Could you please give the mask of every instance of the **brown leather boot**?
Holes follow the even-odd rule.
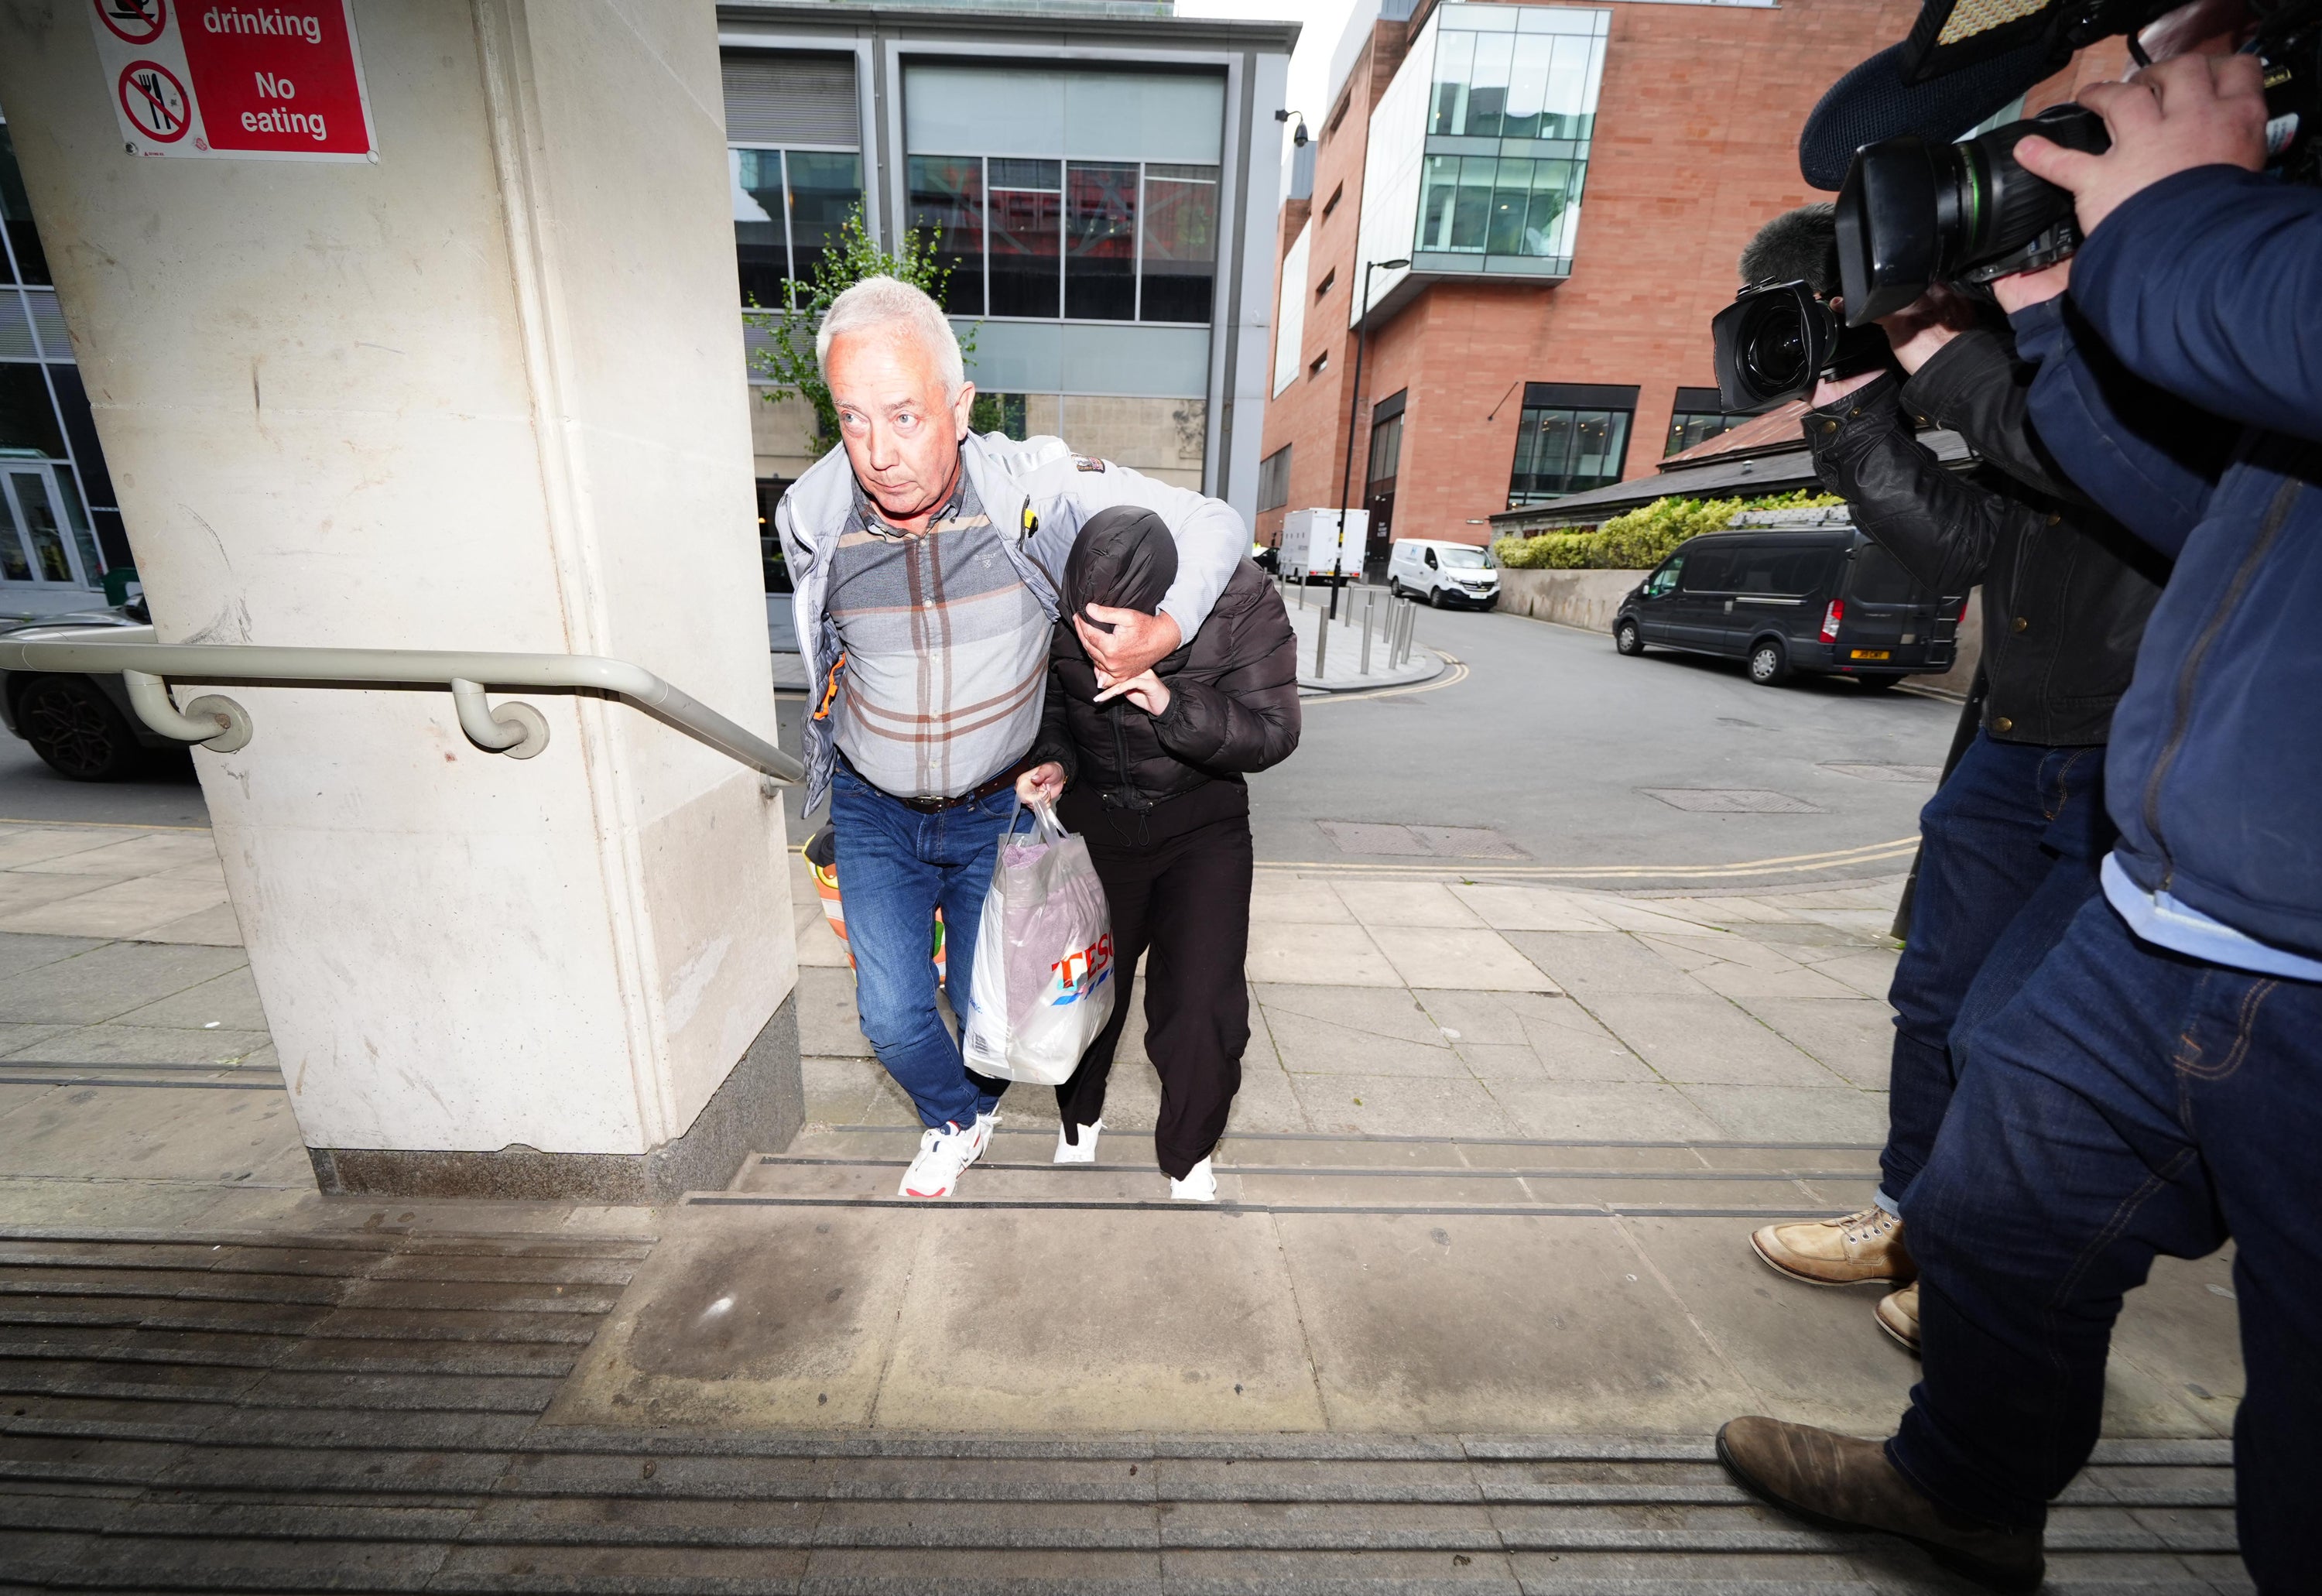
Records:
[[[1790,1277],[1818,1284],[1850,1284],[1869,1281],[1907,1282],[1916,1278],[1916,1266],[1903,1239],[1903,1220],[1875,1206],[1836,1219],[1799,1221],[1762,1227],[1751,1236],[1753,1248],[1767,1263]]]
[[[2012,1531],[1953,1514],[1927,1498],[1888,1460],[1882,1444],[1760,1417],[1745,1417],[1728,1422],[1716,1436],[1719,1459],[1743,1487],[1775,1507],[1825,1529],[1876,1529],[1919,1545],[1944,1567],[1992,1590],[2007,1592],[2033,1592],[2045,1577],[2041,1530]]]
[[[1914,1282],[1883,1298],[1873,1311],[1880,1327],[1907,1350],[1915,1354],[1920,1351],[1918,1281]]]

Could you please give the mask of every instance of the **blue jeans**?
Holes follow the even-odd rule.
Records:
[[[2234,1273],[2247,1386],[2235,1435],[2241,1552],[2262,1591],[2310,1590],[2322,1540],[2312,1504],[2322,1407],[2322,987],[2208,965],[2138,941],[2102,899],[2083,906],[2061,941],[2010,1003],[1977,1034],[1975,1053],[1931,1157],[1903,1206],[1921,1272],[1922,1378],[1888,1454],[1937,1501],[1979,1518],[2028,1528],[2085,1462],[2099,1430],[2109,1336],[2125,1292],[2144,1281],[2155,1254],[2195,1258],[2236,1240]]]
[[[842,762],[833,775],[831,806],[837,880],[855,972],[859,1022],[878,1059],[913,1101],[925,1126],[970,1126],[980,1114],[992,1112],[1007,1083],[971,1073],[938,1008],[930,939],[935,911],[940,907],[946,929],[946,995],[964,1024],[981,912],[995,862],[997,843],[1019,808],[1011,790],[934,814],[920,813],[863,780]]]
[[[2105,749],[2001,743],[1980,732],[1921,814],[1923,847],[1906,944],[1889,991],[1897,1027],[1890,1064],[1889,1137],[1881,1155],[1881,1206],[1896,1208],[1927,1160],[1953,1096],[1964,1055],[1957,1042],[2003,1005],[2055,943],[2081,905],[2098,891],[2098,866],[2112,838],[2101,789]]]

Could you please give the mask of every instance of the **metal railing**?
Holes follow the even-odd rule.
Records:
[[[462,731],[477,747],[522,759],[540,753],[550,739],[547,721],[534,706],[516,701],[489,704],[486,688],[599,693],[626,700],[778,782],[800,782],[806,774],[799,760],[640,666],[603,657],[564,654],[211,644],[163,644],[71,640],[0,642],[0,670],[122,674],[133,707],[145,725],[161,735],[228,752],[248,744],[252,734],[251,716],[236,701],[213,693],[195,698],[180,710],[169,698],[167,679],[209,684],[238,682],[267,685],[449,687]]]

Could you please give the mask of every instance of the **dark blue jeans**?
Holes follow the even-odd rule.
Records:
[[[2084,1463],[2098,1433],[2109,1336],[2125,1292],[2144,1281],[2153,1255],[2204,1256],[2232,1237],[2246,1387],[2235,1433],[2242,1555],[2263,1591],[2312,1590],[2322,1538],[2312,1506],[2322,1421],[2322,986],[2218,968],[2140,943],[2102,899],[2083,906],[2058,945],[2008,1005],[1976,1033],[1975,1052],[1931,1157],[1903,1206],[1921,1274],[1922,1376],[1888,1455],[1937,1501],[1982,1519],[2028,1528]]]
[[[1898,1205],[1932,1151],[1955,1090],[1963,1056],[1955,1042],[2005,1003],[2055,943],[2080,907],[2098,890],[2097,869],[2112,839],[2101,790],[2105,749],[2002,743],[1980,732],[1921,815],[1923,847],[1908,935],[1890,990],[1897,1025],[1890,1065],[1890,1135],[1881,1155],[1882,1206]]]
[[[842,763],[833,776],[831,804],[837,880],[855,972],[859,1022],[877,1057],[913,1101],[925,1126],[971,1126],[979,1114],[992,1112],[1006,1084],[966,1071],[960,1046],[938,1011],[931,945],[933,917],[940,907],[946,929],[946,989],[955,1015],[965,1018],[981,912],[995,861],[997,843],[1019,808],[1010,790],[937,814],[920,813],[870,784]]]

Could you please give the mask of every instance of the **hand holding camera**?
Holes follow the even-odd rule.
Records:
[[[2267,160],[2266,127],[2268,117],[2263,68],[2252,55],[2185,55],[2149,68],[2126,82],[2093,85],[2082,93],[2080,104],[2102,117],[2111,146],[2097,154],[2061,147],[2041,136],[2027,137],[2016,145],[2015,157],[2026,171],[2072,194],[2081,233],[2090,233],[2124,200],[2164,178],[2204,166],[2230,165],[2252,171],[2262,169]]]

